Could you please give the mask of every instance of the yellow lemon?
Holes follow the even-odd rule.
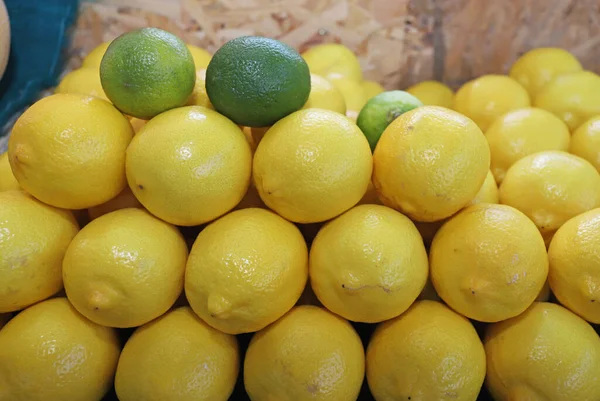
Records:
[[[12,319],[0,332],[0,401],[91,401],[101,400],[112,384],[120,350],[119,342],[115,330],[95,324],[81,316],[69,303],[66,298],[55,298],[37,304],[25,310]]]
[[[524,108],[511,111],[498,118],[493,122],[485,133],[491,151],[491,169],[497,182],[501,183],[505,176],[508,169],[517,161],[524,157],[537,152],[549,150],[568,151],[570,141],[570,133],[568,127],[560,119],[549,112],[538,108]]]
[[[581,400],[592,401],[600,399],[600,338],[591,326],[582,319],[559,305],[548,303],[534,303],[525,313],[508,320],[490,325],[485,336],[484,344],[487,357],[487,369],[486,384],[494,399],[500,401],[524,400],[563,401]]]
[[[433,284],[440,297],[452,308],[466,317],[485,322],[496,322],[518,315],[528,308],[541,291],[548,274],[548,260],[543,239],[533,223],[522,213],[510,206],[489,204],[479,204],[468,207],[444,224],[434,237],[430,251],[430,271]]]
[[[0,313],[16,311],[47,298],[58,292],[62,287],[61,271],[63,258],[69,244],[80,228],[70,212],[52,207],[40,202],[21,191],[13,191],[0,192]]]
[[[133,327],[141,325],[164,314],[173,304],[182,291],[186,259],[188,255],[186,243],[179,231],[174,227],[158,219],[141,209],[123,209],[105,215],[96,219],[83,228],[68,247],[63,263],[63,278],[67,297],[79,312],[96,323],[113,327]]]
[[[345,115],[346,111],[346,106],[345,99],[341,91],[336,88],[330,81],[316,74],[311,74],[311,90],[307,101],[303,108],[303,109],[318,108],[335,111]]]
[[[600,324],[600,209],[594,209],[568,220],[558,231],[553,238],[549,248],[549,260],[550,264],[549,279],[552,291],[562,304],[586,320],[596,324]]]
[[[337,75],[359,82],[362,80],[362,70],[358,59],[352,51],[343,45],[332,43],[326,43],[312,47],[303,53],[302,56],[308,65],[311,72],[327,78],[331,75]]]
[[[300,223],[310,223],[328,220],[342,213],[358,203],[366,191],[370,181],[372,170],[372,160],[370,148],[367,140],[359,128],[345,117],[333,111],[318,109],[308,109],[295,112],[279,121],[269,129],[258,146],[254,157],[253,170],[253,178],[258,191],[266,205],[288,220]]]
[[[364,91],[367,99],[368,100],[377,95],[385,91],[384,87],[382,85],[375,81],[368,80],[364,80],[361,85],[362,85]]]
[[[361,83],[357,81],[340,76],[331,76],[327,78],[342,95],[345,101],[346,111],[354,111],[358,113],[366,103],[368,99],[366,92]]]
[[[533,100],[540,90],[550,81],[556,76],[565,73],[578,71],[582,70],[582,66],[575,56],[563,49],[557,48],[536,48],[525,53],[517,59],[510,69],[509,75],[520,83],[529,93]]]
[[[571,131],[573,131],[590,118],[600,114],[600,77],[589,71],[579,71],[559,75],[553,79],[540,90],[535,98],[534,103],[535,106],[550,111],[565,122]]]
[[[358,203],[359,205],[362,204],[377,204],[381,205],[382,203],[379,199],[376,189],[372,182],[373,181],[370,181],[367,188],[366,192]]]
[[[81,68],[69,72],[61,81],[55,91],[55,93],[69,93],[87,95],[97,97],[110,102],[103,89],[100,80],[100,74],[96,69],[88,68]]]
[[[485,378],[486,364],[484,348],[473,326],[468,320],[441,303],[426,300],[417,302],[402,315],[378,326],[368,345],[366,359],[366,371],[369,388],[377,401],[413,400],[418,401],[475,401]]]
[[[20,187],[18,182],[14,176],[9,162],[8,153],[0,154],[0,192],[4,191],[13,190],[19,190]]]
[[[312,288],[319,299],[327,309],[349,320],[363,322],[374,323],[390,319],[399,315],[408,309],[422,291],[427,279],[429,269],[427,255],[423,242],[418,231],[409,219],[395,210],[379,205],[361,205],[352,209],[328,223],[319,231],[311,247],[309,272]]]
[[[186,269],[185,284],[186,295],[194,311],[210,325],[223,332],[234,334],[257,331],[272,323],[293,307],[304,289],[308,274],[308,252],[303,237],[297,227],[272,212],[262,209],[250,208],[233,212],[212,223],[199,234],[192,248]]]
[[[585,159],[589,162],[600,172],[600,116],[597,116],[590,119],[577,128],[572,134],[570,148],[569,152]],[[2,161],[0,155],[0,170]]]
[[[600,207],[600,175],[588,161],[565,152],[553,151],[544,151],[528,156],[516,162],[508,171],[504,180],[500,186],[500,199],[501,203],[515,207],[528,216],[536,224],[548,244],[557,229],[568,220],[573,217],[589,210]]]
[[[214,108],[209,98],[207,93],[205,84],[206,76],[206,69],[196,70],[196,79],[193,91],[188,100],[187,105],[193,106],[191,105],[202,106],[214,110]]]
[[[196,70],[206,69],[212,57],[210,53],[203,49],[194,45],[186,44],[187,47],[191,54],[194,61],[195,66]]]
[[[233,390],[238,374],[239,364],[238,345],[235,337],[217,331],[198,318],[189,307],[182,307],[169,312],[161,317],[137,329],[127,342],[120,356],[115,378],[115,389],[120,401],[162,401],[167,400],[190,401],[227,401]]]
[[[429,222],[443,219],[456,213],[473,199],[481,187],[489,170],[490,158],[488,145],[481,131],[473,121],[451,110],[436,106],[423,106],[404,113],[390,124],[383,133],[378,143],[373,156],[374,163],[373,182],[384,204],[397,209],[415,220]]]
[[[529,107],[531,103],[527,91],[516,81],[508,76],[498,75],[485,75],[468,82],[461,87],[456,93],[454,97],[453,106],[454,110],[472,119],[485,132],[495,119],[504,114],[512,110]]]
[[[118,196],[103,204],[92,208],[88,209],[88,215],[90,221],[109,213],[118,210],[128,208],[141,208],[142,206],[138,200],[135,197],[129,187],[126,187]]]
[[[317,400],[356,401],[363,381],[365,366],[364,350],[360,338],[348,322],[324,309],[314,306],[306,305],[296,307],[276,322],[256,334],[252,339],[247,351],[244,363],[244,384],[249,397],[254,401],[300,401]]]
[[[416,97],[425,105],[431,105],[452,108],[453,104],[454,93],[450,87],[440,82],[431,80],[420,82],[410,87],[405,91]]]
[[[228,212],[240,202],[247,190],[250,181],[252,157],[251,149],[241,129],[225,117],[214,111],[200,106],[188,106],[167,111],[149,121],[134,138],[127,151],[127,177],[131,188],[135,196],[145,208],[158,217],[170,223],[185,226],[193,226],[208,222]]]
[[[9,161],[16,178],[23,189],[45,203],[65,209],[84,209],[104,203],[119,194],[126,187],[125,166],[125,151],[133,136],[133,131],[129,122],[119,111],[106,101],[93,97],[76,94],[55,94],[38,101],[22,114],[14,126],[8,145]]]
[[[81,68],[92,68],[98,71],[103,57],[111,42],[108,41],[101,44],[96,47],[83,59]]]

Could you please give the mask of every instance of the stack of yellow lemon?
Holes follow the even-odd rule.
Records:
[[[397,117],[385,130],[374,151],[354,121],[366,101],[384,90],[380,84],[364,79],[357,55],[339,43],[315,46],[302,55],[311,72],[311,93],[304,107],[266,128],[242,127],[214,110],[204,84],[211,55],[189,44],[196,68],[196,84],[186,106],[168,110],[147,121],[126,116],[111,103],[102,89],[98,69],[108,42],[91,51],[80,68],[66,75],[54,94],[33,104],[14,125],[7,154],[0,155],[0,401],[99,401],[111,390],[120,401],[244,399],[243,390],[252,401],[293,400],[447,400],[474,401],[490,395],[495,400],[600,401],[600,338],[591,324],[600,324],[600,77],[583,69],[575,57],[562,49],[536,49],[521,56],[506,75],[485,75],[464,84],[456,93],[438,81],[425,81],[406,89],[425,104]],[[254,333],[247,347],[237,342],[247,333]]]

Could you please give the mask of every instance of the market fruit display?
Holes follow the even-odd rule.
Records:
[[[600,397],[600,205],[598,77],[564,49],[532,49],[511,66],[465,82],[409,81],[400,89],[374,74],[368,62],[342,43],[312,43],[298,51],[282,40],[255,36],[233,37],[219,48],[204,49],[157,28],[141,28],[97,45],[79,67],[65,72],[54,91],[27,108],[13,125],[7,153],[0,155],[0,401],[178,401],[193,400],[310,401],[599,401]]]

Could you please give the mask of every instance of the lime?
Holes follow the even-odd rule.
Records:
[[[183,41],[171,33],[155,28],[143,28],[122,35],[112,42],[105,53],[100,66],[100,75],[102,86],[107,96],[116,107],[124,113],[137,118],[148,119],[167,110],[184,105],[192,92],[196,77],[194,59]]]
[[[357,119],[357,124],[363,132],[369,142],[372,151],[374,150],[380,137],[385,129],[391,122],[404,113],[418,107],[423,106],[422,102],[414,96],[404,91],[397,90],[384,92],[370,99],[361,110]]]
[[[209,98],[216,110],[240,125],[254,127],[262,127],[269,126],[284,117],[302,108],[307,100],[311,89],[310,74],[307,64],[295,50],[280,41],[262,37],[246,36],[230,40],[216,52],[208,66],[206,74],[206,89]]]

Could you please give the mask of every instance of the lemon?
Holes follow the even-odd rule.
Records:
[[[381,205],[382,203],[379,199],[377,192],[372,182],[373,181],[370,181],[367,188],[366,192],[358,203],[359,205],[364,204],[377,204]]]
[[[308,252],[303,237],[296,226],[273,213],[264,209],[250,208],[233,212],[212,223],[199,234],[192,248],[186,269],[185,284],[186,295],[194,311],[211,326],[223,332],[234,334],[257,331],[272,323],[288,311],[296,303],[306,284],[308,273]]]
[[[71,213],[43,204],[20,190],[0,192],[0,313],[16,311],[47,298],[58,292],[62,287],[61,267],[63,258],[69,244],[80,228]]]
[[[381,401],[412,400],[467,401],[475,401],[485,378],[486,364],[484,348],[474,328],[470,322],[441,303],[427,300],[417,302],[402,315],[378,326],[368,345],[366,359],[366,370],[369,387],[376,400]]]
[[[255,36],[242,36],[225,43],[214,55],[207,69],[206,78],[206,90],[215,109],[238,124],[253,127],[265,127],[298,110],[306,103],[311,89],[310,74],[307,64],[294,49],[284,43],[274,39]]]
[[[488,171],[485,179],[480,189],[473,199],[469,202],[467,206],[476,204],[481,203],[488,203],[495,204],[499,203],[499,190],[493,175],[491,171]]]
[[[214,108],[209,98],[207,93],[205,84],[206,76],[206,69],[196,70],[196,79],[194,88],[188,100],[187,105],[191,105],[202,106],[214,110]]]
[[[356,401],[363,381],[365,366],[364,350],[360,338],[348,322],[324,309],[315,306],[305,305],[294,308],[278,321],[259,332],[253,337],[247,351],[244,363],[244,384],[249,397],[254,401],[290,401],[319,400]]]
[[[63,77],[55,91],[55,93],[70,93],[94,96],[109,101],[109,100],[104,91],[101,84],[99,72],[95,69],[89,68],[81,68],[72,71]]]
[[[214,111],[198,106],[189,106],[168,111],[154,118],[146,124],[133,140],[127,151],[127,176],[131,190],[145,208],[158,217],[170,223],[185,226],[194,226],[213,220],[234,208],[244,196],[249,185],[251,172],[252,155],[250,147],[241,129],[228,119]]]
[[[364,80],[361,84],[365,93],[367,100],[368,100],[377,95],[385,91],[384,87],[382,85],[375,81],[369,80]]]
[[[341,76],[359,83],[362,79],[362,71],[359,60],[353,52],[343,45],[332,43],[325,43],[312,47],[303,53],[302,56],[305,60],[311,72],[328,78],[331,76]]]
[[[4,191],[13,190],[19,190],[20,187],[18,182],[14,176],[9,162],[8,153],[0,154],[0,192]]]
[[[191,54],[195,65],[196,70],[206,69],[212,57],[210,53],[203,49],[194,45],[186,44],[186,46]]]
[[[549,259],[550,263],[549,278],[551,288],[558,300],[565,306],[588,321],[600,325],[600,209],[593,209],[569,220],[557,231],[549,247]]]
[[[528,93],[518,82],[508,76],[498,75],[485,75],[465,83],[456,93],[454,97],[453,106],[454,110],[472,119],[485,132],[495,119],[504,114],[512,110],[529,107],[531,103]]]
[[[591,401],[600,399],[600,339],[591,326],[582,319],[559,305],[548,303],[535,303],[522,315],[489,326],[484,341],[488,367],[486,379],[487,386],[495,400],[502,400]]]
[[[354,112],[358,113],[363,107],[369,99],[365,90],[360,82],[341,76],[334,75],[327,78],[342,95],[345,101],[346,108],[347,112]]]
[[[590,119],[576,129],[571,137],[570,153],[574,154],[585,159],[589,162],[600,172],[600,116],[597,116]],[[0,155],[0,165],[2,163]]]
[[[469,318],[485,322],[496,322],[518,315],[527,309],[540,293],[548,274],[548,260],[543,239],[533,223],[522,213],[510,206],[489,204],[479,204],[468,207],[444,224],[434,237],[430,251],[430,271],[433,284],[440,297],[454,310]]]
[[[557,76],[553,79],[539,91],[534,101],[535,106],[550,111],[565,122],[571,131],[573,131],[590,118],[600,114],[600,77],[589,71],[579,71],[577,72],[565,73]]]
[[[520,83],[529,93],[533,100],[541,89],[550,81],[555,77],[563,73],[573,72],[582,70],[582,67],[577,58],[567,51],[559,48],[536,48],[525,53],[517,59],[510,69],[509,75]]]
[[[18,314],[0,331],[0,401],[100,401],[111,386],[120,351],[119,343],[115,330],[92,323],[76,312],[65,298],[55,298],[35,305]]]
[[[488,145],[481,131],[473,121],[451,110],[436,106],[423,106],[402,114],[387,127],[380,139],[373,155],[374,166],[373,182],[384,204],[399,210],[414,220],[427,222],[439,220],[451,216],[469,203],[475,196],[481,187],[489,170],[490,158]]]
[[[122,328],[139,326],[163,314],[171,307],[182,291],[186,259],[188,254],[186,244],[182,236],[176,228],[158,219],[141,209],[123,209],[105,215],[96,219],[83,228],[68,247],[63,263],[63,278],[67,296],[78,311],[89,319],[101,325]]]
[[[84,68],[89,68],[97,70],[99,69],[102,59],[111,42],[110,40],[106,42],[102,43],[96,47],[83,59],[81,67]]]
[[[511,111],[498,118],[493,122],[485,133],[491,151],[491,169],[497,182],[501,183],[505,176],[508,169],[517,161],[526,156],[540,151],[553,150],[565,151],[569,150],[570,136],[569,128],[560,119],[549,112],[538,108],[524,108]]]
[[[118,210],[128,208],[141,208],[142,206],[138,200],[135,197],[129,187],[126,187],[121,193],[114,198],[107,202],[101,205],[88,209],[88,215],[90,221],[109,213]]]
[[[118,109],[131,116],[144,119],[148,119],[170,109],[184,105],[193,90],[196,76],[193,56],[182,40],[174,35],[158,28],[147,27],[128,32],[115,39],[107,49],[100,66],[100,75],[102,86],[107,96]]]
[[[557,229],[569,219],[582,213],[600,206],[600,175],[589,162],[576,156],[560,151],[547,151],[536,153],[517,161],[508,171],[499,189],[501,203],[509,205],[518,209],[529,217],[536,224],[548,244]]]
[[[335,111],[345,115],[346,111],[346,105],[344,96],[330,81],[316,74],[311,74],[311,90],[307,101],[303,107],[303,109],[318,108]]]
[[[452,108],[453,104],[454,93],[451,88],[441,82],[428,80],[418,83],[406,89],[406,91],[416,97],[425,105],[431,105]]]
[[[319,299],[327,309],[349,320],[363,322],[374,323],[390,319],[399,315],[408,309],[422,291],[428,276],[428,261],[426,251],[418,231],[409,219],[395,210],[379,205],[361,205],[352,209],[328,223],[319,231],[311,247],[309,272],[312,288]]]
[[[40,100],[23,113],[14,126],[8,144],[8,156],[14,175],[22,188],[45,203],[65,209],[84,209],[104,203],[119,194],[126,187],[125,168],[125,151],[133,135],[133,130],[127,119],[109,103],[98,98],[76,94],[56,94]]]
[[[344,212],[356,204],[366,192],[372,174],[372,158],[368,142],[359,128],[345,117],[333,111],[318,109],[309,109],[296,112],[278,122],[267,131],[257,148],[253,164],[253,176],[258,192],[266,205],[288,220],[300,223],[310,223],[328,220]]]
[[[191,401],[226,401],[232,392],[237,378],[239,366],[238,344],[235,337],[217,331],[198,318],[189,307],[182,307],[169,312],[161,317],[137,329],[127,342],[120,357],[115,378],[115,388],[120,401],[162,401],[166,400]]]

